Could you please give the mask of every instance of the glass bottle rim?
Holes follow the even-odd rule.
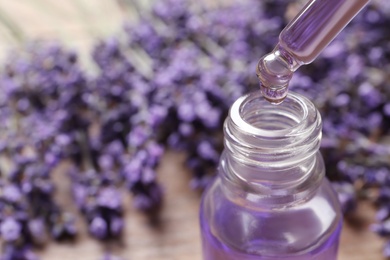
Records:
[[[302,95],[293,92],[289,93],[283,103],[276,105],[272,104],[263,97],[260,91],[256,91],[239,98],[232,106],[224,126],[225,138],[225,150],[221,165],[222,172],[226,173],[222,178],[229,190],[253,194],[254,200],[270,201],[271,205],[287,205],[310,197],[320,184],[324,174],[322,158],[319,154],[322,124],[320,114],[312,102]]]
[[[294,123],[295,124],[279,129],[267,129],[253,124],[246,119],[245,111],[249,103],[254,102],[260,102],[264,103],[268,101],[263,98],[261,92],[257,91],[241,97],[233,104],[228,115],[234,124],[247,134],[259,137],[269,138],[273,138],[293,136],[297,134],[303,134],[303,130],[310,126],[313,122],[310,121],[309,115],[317,112],[313,103],[306,97],[297,93],[291,92],[290,91],[283,103],[277,105],[269,104],[276,110],[280,110],[289,105],[295,105],[301,112]],[[262,109],[260,105],[258,109]]]

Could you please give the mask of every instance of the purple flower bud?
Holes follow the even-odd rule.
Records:
[[[51,167],[56,165],[57,164],[59,160],[59,156],[56,154],[52,152],[49,151],[44,154],[44,161],[47,165]]]
[[[103,239],[107,237],[107,224],[105,220],[101,217],[99,216],[97,216],[93,218],[89,226],[89,232],[95,237],[101,239]]]
[[[22,194],[19,188],[15,185],[6,185],[3,189],[3,198],[9,202],[14,203],[16,203],[20,201],[22,197]]]
[[[379,209],[376,214],[376,218],[378,221],[382,221],[386,220],[389,216],[390,215],[390,211],[389,207],[383,207]]]
[[[381,114],[379,113],[373,113],[368,116],[366,123],[368,125],[368,129],[377,129],[381,124],[383,119]]]
[[[381,94],[374,86],[367,82],[364,82],[364,83],[360,85],[358,91],[359,95],[368,106],[372,108],[378,106],[382,101],[382,96]]]
[[[158,105],[152,105],[149,110],[149,114],[147,120],[148,118],[148,123],[153,127],[157,127],[164,121],[167,116],[168,112],[166,108],[166,107]]]
[[[145,167],[142,171],[142,182],[145,184],[147,184],[155,181],[156,177],[156,172],[152,169],[148,167]]]
[[[30,250],[26,248],[23,252],[23,256],[22,259],[27,260],[39,260],[38,256],[36,255]]]
[[[133,200],[134,207],[140,210],[146,211],[153,207],[153,202],[147,195],[141,194],[139,194],[134,197],[134,202]]]
[[[195,120],[196,116],[194,107],[191,103],[187,102],[183,102],[183,103],[179,105],[178,110],[177,108],[178,117],[185,122],[191,122]]]
[[[156,182],[148,184],[147,189],[140,192],[134,191],[135,193],[134,199],[133,201],[135,208],[139,209],[143,211],[149,211],[155,209],[156,209],[161,205],[162,201],[163,190],[162,189]]]
[[[124,152],[124,148],[120,141],[116,140],[117,141],[113,141],[107,145],[106,150],[104,151],[108,152],[106,153],[112,156],[119,156]]]
[[[102,188],[98,194],[97,199],[97,205],[110,209],[114,210],[119,211],[121,210],[122,202],[121,195],[117,188],[113,187],[104,187],[106,188]]]
[[[33,239],[35,243],[40,243],[44,242],[45,238],[45,224],[43,219],[41,218],[36,218],[28,221],[28,228],[29,232]]]
[[[381,187],[380,191],[379,189],[379,194],[377,200],[380,203],[386,203],[390,202],[390,188],[385,186],[386,187]]]
[[[390,242],[388,242],[390,241],[386,242],[385,246],[384,244],[383,253],[384,257],[389,258],[390,256]]]
[[[164,152],[164,147],[154,142],[150,142],[147,146],[146,148],[150,156],[155,157],[157,158],[162,156]]]
[[[386,116],[390,117],[390,103],[386,103],[383,109],[383,111]]]
[[[55,139],[56,144],[60,146],[60,147],[64,147],[70,144],[72,140],[72,139],[69,135],[65,134],[60,134],[56,136]]]
[[[333,99],[332,102],[335,107],[342,107],[348,105],[348,104],[350,101],[350,96],[348,94],[344,93],[340,94]]]
[[[325,58],[332,59],[334,59],[346,52],[346,47],[344,43],[336,41],[332,42],[334,43],[328,44],[330,45],[326,48],[324,50],[321,55]]]
[[[130,162],[125,165],[123,170],[124,174],[124,176],[128,182],[133,183],[131,182],[136,182],[140,179],[142,167],[142,162],[136,158],[133,158]]]
[[[202,158],[213,161],[218,161],[219,156],[218,154],[212,146],[210,142],[206,141],[201,141],[197,147],[197,152]]]
[[[175,149],[181,148],[180,137],[177,133],[173,133],[169,135],[168,140],[167,142],[170,147],[177,148]]]
[[[28,99],[24,98],[23,98],[19,100],[18,100],[17,104],[17,108],[18,110],[23,112],[28,110],[30,107],[30,103]]]
[[[157,86],[162,87],[168,87],[172,85],[173,84],[172,82],[174,79],[175,73],[171,72],[173,71],[167,70],[169,71],[160,72],[155,75],[155,82]]]
[[[6,244],[3,253],[0,257],[1,260],[39,260],[39,259],[27,246],[19,247],[15,247],[15,246],[11,244]]]
[[[191,135],[192,133],[193,135],[194,130],[193,126],[191,124],[185,123],[181,123],[178,130],[181,135],[185,137],[187,137]]]
[[[124,94],[124,90],[121,86],[115,85],[113,85],[110,89],[110,94],[112,94],[114,96],[122,96]],[[113,78],[115,78],[114,76]]]
[[[5,241],[11,242],[19,239],[21,235],[21,230],[22,228],[19,222],[18,222],[13,218],[9,217],[5,219],[4,219],[2,223],[0,225],[0,233],[2,237]]]
[[[49,180],[40,179],[40,180],[35,181],[34,183],[36,187],[37,188],[38,188],[40,192],[46,195],[51,195],[54,191],[54,184]]]
[[[385,221],[380,224],[372,224],[370,227],[371,230],[381,236],[389,236],[390,234],[390,220],[386,220],[388,221]]]
[[[86,200],[88,195],[88,191],[86,187],[77,183],[75,183],[72,185],[72,189],[74,200],[76,204],[79,208],[83,208],[85,205]]]
[[[346,61],[347,63],[346,68],[347,66],[346,74],[347,72],[347,77],[354,79],[358,76],[362,74],[363,74],[364,68],[364,63],[363,58],[356,54],[353,54],[348,56]]]
[[[111,235],[115,237],[119,236],[122,232],[123,231],[124,223],[123,219],[120,217],[113,217],[110,221],[110,231]]]
[[[134,147],[139,147],[144,144],[149,137],[150,135],[148,130],[144,127],[140,126],[136,126],[129,134],[127,138],[128,144],[129,146]]]
[[[146,145],[146,149],[148,156],[146,159],[146,164],[153,168],[154,167],[157,165],[161,158],[163,154],[164,150],[163,146],[160,145],[154,142],[149,142],[147,146]]]
[[[98,160],[98,163],[101,168],[102,169],[107,171],[113,169],[114,165],[114,161],[112,157],[113,156],[111,156],[107,154],[104,154],[100,156]]]

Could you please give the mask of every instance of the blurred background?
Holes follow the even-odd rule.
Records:
[[[68,46],[75,49],[89,59],[89,54],[97,39],[103,37],[109,36],[120,31],[124,21],[135,21],[137,17],[136,11],[123,1],[72,1],[61,3],[57,1],[47,0],[36,0],[32,1],[1,1],[1,30],[2,40],[0,44],[2,59],[10,47],[23,46],[26,42],[39,39],[56,40],[63,42]]]
[[[70,47],[75,49],[84,56],[84,62],[90,62],[90,54],[92,46],[96,45],[97,39],[114,35],[121,31],[125,22],[133,23],[139,20],[140,12],[148,12],[152,7],[154,0],[148,0],[144,1],[136,0],[90,1],[84,0],[71,1],[64,3],[59,3],[53,0],[35,0],[31,1],[1,1],[1,34],[2,40],[0,44],[2,59],[9,49],[9,47],[22,46],[28,41],[40,39],[51,40],[58,40]],[[204,7],[212,7],[227,5],[229,1],[200,1]]]
[[[257,88],[255,66],[261,56],[272,50],[283,27],[300,9],[306,1],[258,0],[233,1],[137,0],[87,1],[22,0],[14,1],[0,0],[0,42],[1,78],[0,114],[1,160],[0,231],[3,260],[46,259],[141,259],[202,259],[198,226],[198,210],[202,189],[212,180],[222,147],[222,124],[230,105],[238,96]],[[311,98],[320,110],[324,121],[324,135],[322,149],[330,178],[339,194],[346,217],[340,249],[340,260],[386,259],[390,254],[390,246],[383,237],[390,236],[390,150],[389,146],[390,94],[389,80],[390,38],[390,6],[387,0],[378,0],[371,3],[313,64],[300,69],[293,79],[291,88]]]

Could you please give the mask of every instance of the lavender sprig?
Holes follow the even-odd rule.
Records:
[[[140,17],[140,23],[125,26],[124,35],[100,41],[91,53],[99,71],[95,77],[87,77],[78,62],[77,54],[58,45],[32,45],[26,54],[15,53],[6,63],[0,76],[0,83],[4,89],[0,94],[1,137],[15,142],[0,142],[0,151],[18,166],[11,174],[11,169],[4,169],[0,179],[5,191],[1,200],[1,215],[0,232],[5,239],[4,256],[30,260],[30,240],[41,241],[42,225],[48,226],[51,236],[75,235],[74,218],[63,212],[53,199],[54,185],[51,180],[51,172],[62,159],[71,159],[74,167],[70,175],[75,203],[84,216],[91,234],[100,239],[119,237],[124,225],[123,218],[121,184],[132,194],[135,207],[153,214],[162,204],[163,190],[158,181],[157,168],[165,150],[173,148],[187,152],[186,164],[193,170],[192,188],[203,188],[209,183],[215,172],[219,154],[223,147],[221,129],[229,107],[236,98],[258,86],[254,71],[256,59],[273,48],[284,25],[287,6],[283,1],[258,1],[250,0],[210,10],[186,0],[165,0],[157,2],[150,12]],[[388,84],[388,60],[389,10],[385,0],[372,4],[352,22],[311,66],[307,66],[295,74],[290,88],[310,97],[320,109],[323,117],[323,137],[322,148],[329,178],[333,180],[345,213],[351,213],[360,198],[375,200],[379,207],[378,224],[372,228],[381,235],[388,236],[389,206],[389,165],[390,151],[388,147],[390,108],[390,94]],[[24,146],[33,152],[34,158],[27,161]],[[379,196],[373,197],[370,189],[379,189]],[[34,209],[28,203],[43,204]],[[27,242],[19,244],[20,238]]]

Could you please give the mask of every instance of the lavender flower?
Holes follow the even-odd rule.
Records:
[[[87,76],[78,62],[77,54],[57,44],[43,45],[36,43],[29,47],[27,54],[15,53],[6,62],[0,75],[0,84],[4,90],[0,94],[1,141],[0,152],[11,160],[14,166],[11,171],[2,170],[0,181],[2,187],[0,214],[0,232],[5,244],[2,259],[35,259],[28,246],[45,241],[46,228],[53,238],[73,237],[76,233],[75,219],[58,206],[53,197],[55,187],[51,179],[51,172],[62,159],[70,159],[74,165],[73,173],[69,174],[75,204],[82,213],[91,235],[99,239],[118,238],[124,227],[121,187],[125,187],[133,196],[134,207],[153,214],[162,205],[164,188],[159,185],[157,168],[166,148],[184,150],[187,156],[186,163],[193,173],[190,185],[194,188],[205,188],[213,178],[223,144],[221,132],[223,121],[233,100],[258,86],[254,72],[256,57],[260,57],[274,47],[279,33],[287,22],[283,19],[288,5],[283,1],[246,1],[207,11],[195,1],[177,0],[164,0],[156,3],[148,15],[140,18],[140,23],[124,26],[125,37],[115,36],[99,41],[92,52],[92,57],[98,68],[97,76]],[[360,196],[373,187],[379,188],[377,223],[372,229],[387,237],[390,205],[389,185],[390,181],[389,150],[386,141],[390,133],[390,94],[387,82],[388,62],[389,8],[379,8],[374,2],[346,28],[314,63],[299,70],[294,76],[290,86],[292,90],[303,93],[314,101],[321,111],[323,119],[323,138],[322,147],[329,178],[333,180],[345,212],[351,212]],[[389,255],[389,245],[385,245],[384,255]],[[382,6],[389,6],[385,0],[377,2]],[[114,259],[110,254],[103,259]]]

